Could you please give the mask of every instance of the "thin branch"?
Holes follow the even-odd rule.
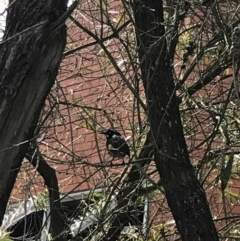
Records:
[[[79,51],[86,48],[100,43],[99,42],[98,40],[94,41],[89,43],[75,48],[67,51],[62,55],[65,57],[66,57],[76,52],[77,51]],[[116,38],[121,31],[131,23],[130,19],[129,21],[126,22],[121,26],[117,29],[110,35],[101,39],[102,42],[104,42],[113,38]]]

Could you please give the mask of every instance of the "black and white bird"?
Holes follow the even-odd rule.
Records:
[[[111,156],[114,158],[122,159],[127,155],[129,158],[130,156],[130,150],[128,145],[125,140],[118,131],[117,131],[113,129],[107,129],[109,130],[101,131],[100,133],[105,135],[106,137],[106,147],[109,154]],[[124,161],[123,162],[124,164]]]

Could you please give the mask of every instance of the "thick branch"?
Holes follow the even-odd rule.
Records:
[[[59,241],[64,240],[62,236],[63,236],[65,225],[64,226],[64,221],[62,215],[60,201],[60,196],[59,191],[58,182],[55,170],[49,166],[41,154],[37,149],[38,148],[30,147],[27,152],[26,157],[29,161],[36,169],[43,178],[46,186],[47,186],[49,194],[50,212],[50,220],[51,218],[50,227],[51,232],[53,239]]]
[[[227,58],[224,64],[219,63],[219,61],[215,61],[212,65],[208,66],[204,72],[203,71],[203,76],[198,79],[194,84],[187,89],[188,94],[191,95],[195,94],[198,91],[211,82],[215,78],[222,73],[228,68],[231,66],[232,60],[229,58],[228,60]]]

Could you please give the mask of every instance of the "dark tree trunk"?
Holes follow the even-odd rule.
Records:
[[[33,138],[35,120],[37,120],[44,104],[44,100],[51,89],[57,75],[64,48],[66,43],[66,32],[64,22],[59,25],[59,21],[57,21],[67,8],[67,1],[54,0],[50,1],[40,0],[29,0],[15,1],[11,0],[9,4],[5,35],[3,41],[0,46],[0,71],[1,75],[0,84],[0,174],[0,226],[2,222],[8,200],[27,149],[29,141]]]
[[[212,218],[204,190],[195,176],[193,168],[190,162],[186,144],[175,92],[175,88],[171,65],[168,57],[166,41],[164,37],[165,32],[163,22],[164,22],[162,0],[134,0],[133,10],[135,19],[138,50],[141,65],[142,77],[148,104],[148,115],[151,129],[153,130],[154,143],[156,143],[155,160],[166,195],[167,200],[182,239],[186,241],[193,240],[205,241],[208,240],[218,240],[218,236]]]

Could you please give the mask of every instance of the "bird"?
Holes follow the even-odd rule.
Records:
[[[128,145],[125,140],[118,131],[117,131],[113,129],[106,129],[108,130],[101,131],[100,134],[104,134],[106,137],[106,147],[109,155],[113,157],[113,158],[124,159],[125,155],[126,156],[130,157],[130,150]],[[123,159],[123,163],[124,165],[124,161]]]

